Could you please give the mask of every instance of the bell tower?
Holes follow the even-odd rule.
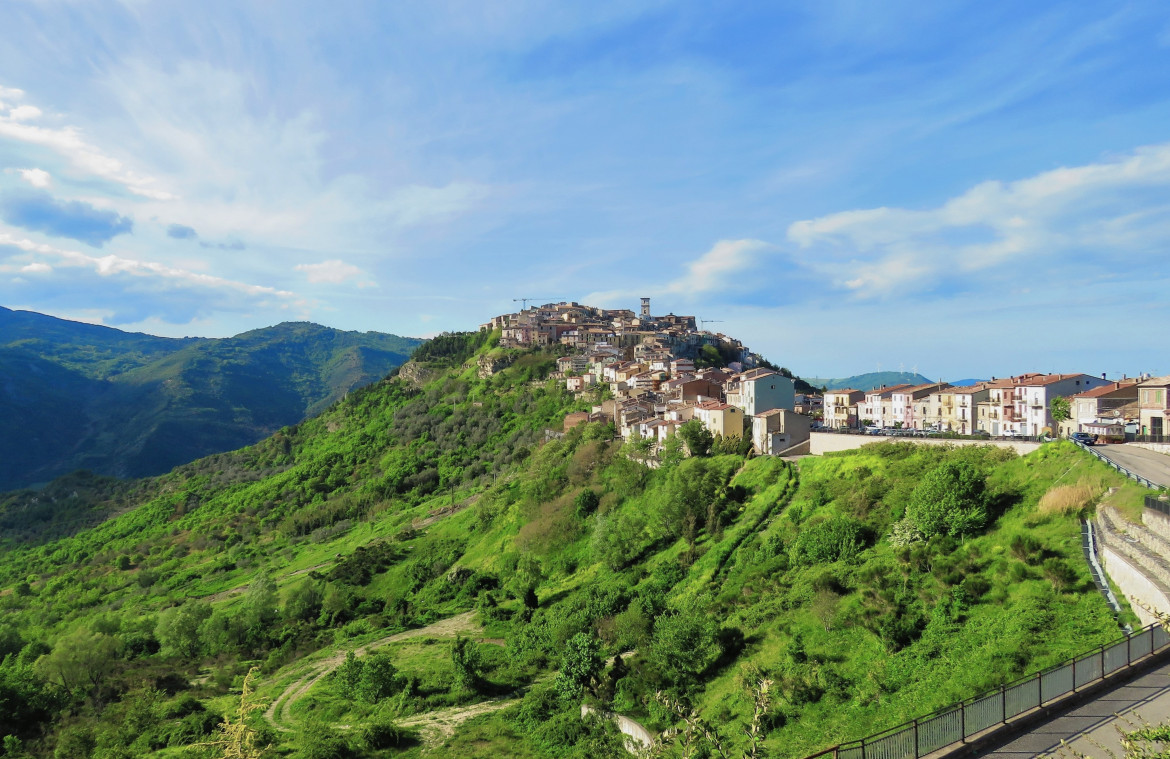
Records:
[[[650,297],[641,297],[641,319],[646,320],[651,320],[650,303]]]

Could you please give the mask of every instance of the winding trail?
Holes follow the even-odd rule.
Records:
[[[291,732],[292,715],[291,711],[294,704],[304,697],[320,679],[344,663],[348,650],[338,652],[327,658],[310,664],[301,676],[291,683],[274,699],[265,712],[265,718],[275,728],[283,732]],[[395,642],[417,637],[440,637],[453,638],[461,634],[473,634],[482,632],[482,628],[473,622],[475,612],[467,612],[421,628],[405,631],[374,640],[353,650],[356,655],[362,655],[376,648]]]

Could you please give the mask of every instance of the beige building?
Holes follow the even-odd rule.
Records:
[[[759,455],[778,455],[809,439],[810,433],[810,420],[808,416],[786,409],[774,409],[752,416],[752,437],[755,450]]]
[[[1070,397],[1070,419],[1060,424],[1060,433],[1066,436],[1074,432],[1090,432],[1089,426],[1099,429],[1102,424],[1120,424],[1124,426],[1128,416],[1138,417],[1139,381],[1135,379],[1114,382]]]
[[[1161,438],[1170,430],[1170,375],[1145,380],[1138,386],[1139,392],[1139,427],[1138,431],[1140,435]]]
[[[848,428],[857,428],[859,424],[858,405],[865,399],[865,394],[862,390],[846,389],[826,391],[824,395],[824,410],[823,425],[831,429]]]
[[[694,418],[698,419],[712,434],[727,437],[741,437],[744,430],[744,414],[742,410],[734,406],[717,401],[707,401],[696,406],[694,410]]]

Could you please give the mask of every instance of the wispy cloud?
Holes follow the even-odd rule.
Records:
[[[1053,170],[1015,181],[986,181],[932,209],[879,208],[845,211],[791,224],[787,238],[805,252],[802,259],[825,276],[827,284],[867,297],[933,292],[940,288],[978,289],[986,278],[1014,272],[1019,282],[1022,263],[1030,272],[1049,270],[1049,277],[1059,276],[1059,270],[1107,269],[1121,263],[1152,262],[1170,242],[1167,194],[1170,189],[1170,143],[1141,148],[1102,162]]]
[[[54,261],[56,267],[73,267],[91,270],[101,277],[127,276],[162,282],[177,283],[215,290],[230,290],[246,296],[261,298],[277,298],[287,302],[297,301],[298,297],[294,292],[272,288],[267,285],[253,284],[179,268],[154,261],[143,261],[116,255],[94,256],[63,248],[56,247],[0,232],[0,248],[13,248],[38,257],[47,257]],[[0,265],[0,270],[27,267],[30,263]],[[46,263],[34,260],[31,264]]]
[[[9,100],[23,100],[24,92],[16,89],[0,87],[0,137],[49,148],[68,159],[75,167],[96,176],[121,184],[134,194],[157,200],[174,199],[173,194],[154,188],[155,179],[128,170],[123,162],[107,154],[87,141],[78,127],[66,126],[56,128],[28,123],[39,120],[44,113],[36,106],[9,104]]]
[[[301,264],[294,267],[298,271],[304,272],[308,281],[315,284],[339,284],[355,278],[362,278],[358,283],[359,287],[372,286],[373,282],[368,279],[368,275],[361,268],[337,259],[333,259],[314,264]]]

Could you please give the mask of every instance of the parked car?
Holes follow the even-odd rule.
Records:
[[[1095,442],[1094,437],[1084,432],[1075,432],[1070,435],[1070,440],[1086,445],[1093,445]]]

